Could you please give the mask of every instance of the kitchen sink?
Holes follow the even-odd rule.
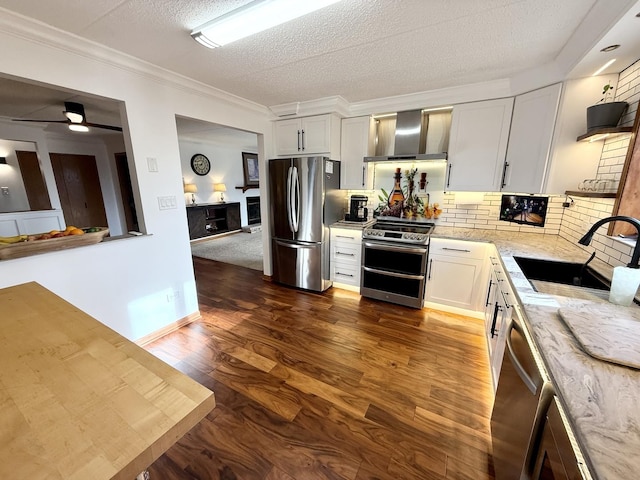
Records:
[[[527,279],[561,284],[609,291],[611,282],[592,268],[581,263],[554,261],[523,257],[513,257]]]

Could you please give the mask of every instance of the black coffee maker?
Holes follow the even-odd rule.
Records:
[[[358,195],[352,195],[350,198],[350,207],[349,214],[347,220],[357,222],[363,222],[367,221],[368,214],[368,210],[366,207],[368,200],[368,196]]]

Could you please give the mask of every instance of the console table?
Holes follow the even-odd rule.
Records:
[[[231,202],[229,203],[223,203],[201,204],[187,206],[187,214],[190,239],[195,239],[227,232],[236,231],[241,229],[240,202]]]
[[[212,392],[35,282],[0,289],[0,314],[2,325],[0,332],[0,425],[0,479],[28,479],[43,478],[52,479],[133,480],[214,408],[215,400]]]

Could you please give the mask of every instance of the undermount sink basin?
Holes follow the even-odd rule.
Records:
[[[523,257],[513,257],[527,279],[590,288],[609,291],[610,287],[610,282],[604,277],[589,266],[584,267],[583,263],[564,262],[538,259]]]

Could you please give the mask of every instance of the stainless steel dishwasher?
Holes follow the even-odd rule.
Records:
[[[506,340],[506,347],[497,388],[491,420],[491,429],[493,448],[493,456],[496,480],[515,480],[531,478],[534,463],[533,454],[540,440],[544,417],[553,395],[553,389],[546,375],[538,368],[534,354],[530,346],[518,315],[514,315],[509,325]]]

